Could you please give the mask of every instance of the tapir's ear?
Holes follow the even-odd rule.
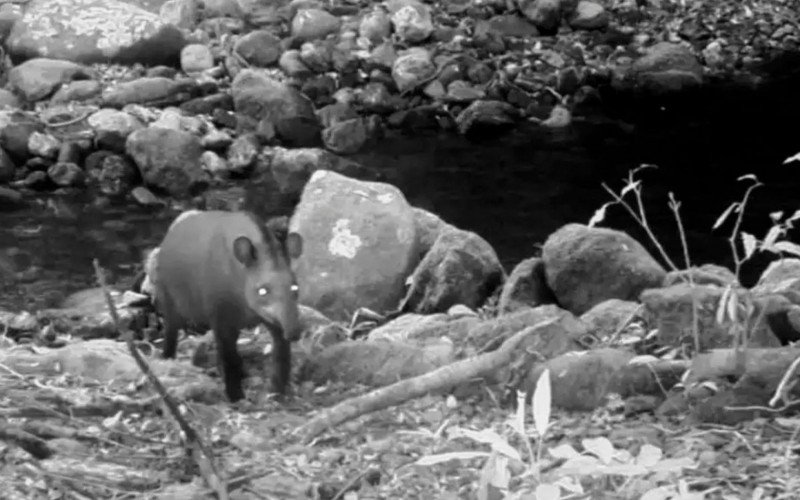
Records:
[[[303,240],[299,233],[291,232],[286,235],[285,245],[287,253],[292,259],[296,259],[302,254],[303,244]]]
[[[245,236],[240,236],[233,242],[233,252],[236,259],[246,267],[253,265],[257,259],[256,250],[250,239]]]

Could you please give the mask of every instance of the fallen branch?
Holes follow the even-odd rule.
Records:
[[[411,399],[439,390],[454,386],[474,378],[483,376],[511,362],[513,356],[524,339],[533,334],[531,330],[537,330],[559,321],[556,319],[549,319],[539,323],[532,328],[525,328],[510,338],[497,350],[472,358],[461,360],[416,377],[404,380],[391,385],[377,389],[371,392],[342,402],[331,408],[325,410],[295,431],[295,434],[301,435],[302,441],[307,443],[325,430],[364,414],[397,405]]]
[[[132,332],[124,335],[129,351],[139,367],[164,401],[166,407],[175,419],[185,436],[187,446],[201,473],[206,483],[216,494],[219,499],[224,500],[228,499],[227,489],[221,478],[213,459],[213,455],[211,451],[203,442],[198,434],[181,414],[177,403],[151,369],[134,344]],[[97,259],[93,259],[93,264],[98,282],[101,287],[117,334],[121,335],[119,319],[115,305],[107,288],[103,271]]]

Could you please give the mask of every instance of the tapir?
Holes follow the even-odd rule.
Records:
[[[169,228],[159,248],[155,267],[154,302],[164,322],[163,358],[175,357],[179,329],[189,327],[213,330],[227,397],[232,403],[243,398],[242,381],[245,375],[237,344],[241,329],[253,327],[262,322],[272,335],[274,368],[272,379],[273,391],[285,395],[290,382],[291,368],[291,342],[298,339],[301,331],[298,309],[298,286],[290,262],[302,253],[302,238],[296,233],[280,234],[251,212],[189,211],[178,216]]]

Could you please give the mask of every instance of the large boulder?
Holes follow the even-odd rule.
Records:
[[[582,314],[606,299],[637,300],[643,290],[662,286],[666,273],[663,268],[640,243],[624,232],[605,228],[597,228],[574,223],[565,225],[549,236],[543,246],[542,256],[548,286],[554,293],[559,304],[575,314]]]
[[[125,2],[112,0],[30,0],[21,19],[15,24],[6,42],[6,46],[12,59],[16,62],[37,57],[61,59],[84,63],[107,62],[129,64],[137,62],[147,65],[167,64],[174,65],[179,62],[181,50],[187,42],[178,27],[163,22],[159,16]]]
[[[300,201],[290,222],[290,229],[304,237],[304,251],[296,263],[297,280],[300,286],[300,301],[318,310],[332,319],[347,319],[359,306],[379,311],[395,310],[404,292],[404,283],[418,261],[414,213],[398,188],[383,183],[359,181],[327,170],[318,170],[311,177],[304,190]]]

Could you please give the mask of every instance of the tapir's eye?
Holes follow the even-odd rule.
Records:
[[[290,289],[293,295],[297,296],[299,292],[299,286],[296,284],[292,284],[294,285],[291,285]]]
[[[257,293],[260,297],[264,297],[268,295],[269,295],[269,289],[266,287],[262,287],[264,286],[257,288]]]

